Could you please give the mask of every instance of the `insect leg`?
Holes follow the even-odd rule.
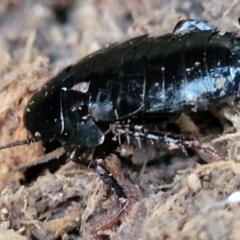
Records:
[[[99,162],[98,164],[97,162],[97,172],[105,184],[109,186],[116,196],[120,204],[121,205],[125,206],[126,202],[128,201],[126,196],[122,188],[118,183],[117,181],[109,171]]]
[[[177,134],[171,132],[167,132],[156,129],[155,130],[149,129],[145,127],[141,128],[137,128],[132,126],[128,126],[119,124],[115,124],[111,126],[111,130],[116,134],[120,135],[124,134],[128,134],[134,138],[138,138],[148,140],[152,143],[156,142],[163,143],[167,145],[169,149],[179,149],[183,151],[187,156],[187,149],[191,149],[203,159],[204,161],[209,162],[221,160],[226,160],[226,154],[224,151],[220,151],[222,147],[214,146],[211,142],[214,138],[214,136],[203,137],[199,136],[197,137],[187,133]]]
[[[218,146],[214,146],[211,142],[214,138],[214,136],[208,136],[208,138],[204,137],[195,137],[188,134],[177,134],[169,133],[153,132],[155,133],[150,133],[146,135],[146,139],[150,139],[150,135],[152,139],[157,139],[154,141],[162,142],[169,146],[170,149],[178,148],[179,149],[187,155],[187,149],[191,149],[206,162],[210,162],[222,160],[226,160],[226,154],[223,149],[219,148]]]
[[[93,154],[93,160],[97,165],[96,170],[100,177],[106,185],[110,188],[117,198],[117,199],[120,204],[121,208],[113,218],[103,225],[94,229],[93,232],[96,232],[100,230],[103,230],[110,227],[117,221],[119,217],[122,213],[127,207],[129,203],[129,201],[121,186],[119,185],[117,181],[111,173],[103,166],[103,162],[104,158],[108,155],[119,146],[119,142],[117,141],[113,141],[112,138],[114,135],[110,132],[106,137],[104,143],[96,148]]]
[[[75,145],[73,149],[72,149],[70,154],[69,156],[69,160],[70,160],[78,164],[81,163],[82,163],[81,155],[87,151],[88,147]]]
[[[106,229],[110,227],[115,223],[116,223],[118,219],[123,212],[127,207],[129,203],[129,201],[126,196],[122,188],[118,183],[117,181],[107,169],[100,164],[98,164],[97,167],[97,171],[104,183],[109,186],[116,196],[121,206],[121,208],[114,217],[104,224],[94,229],[93,232],[97,232],[97,231]]]

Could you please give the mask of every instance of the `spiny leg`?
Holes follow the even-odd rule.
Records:
[[[152,142],[161,142],[167,145],[171,149],[175,149],[177,148],[183,151],[187,156],[187,149],[191,149],[202,158],[205,162],[220,160],[226,160],[226,154],[219,152],[219,149],[211,145],[211,141],[217,136],[200,137],[196,137],[191,134],[184,133],[180,134],[176,134],[171,132],[166,132],[156,129],[155,130],[146,128],[143,126],[133,126],[121,124],[115,124],[111,126],[111,130],[117,135],[122,135],[131,136],[139,142],[141,138]]]
[[[122,135],[131,136],[135,139],[136,139],[139,145],[140,148],[141,146],[141,139],[143,139],[147,140],[151,142],[161,142],[167,145],[171,148],[178,148],[182,150],[184,152],[186,152],[186,148],[191,148],[196,138],[188,134],[177,134],[170,132],[163,131],[156,129],[155,130],[146,128],[144,125],[133,126],[129,125],[119,124],[113,124],[111,127],[112,132],[117,135]]]

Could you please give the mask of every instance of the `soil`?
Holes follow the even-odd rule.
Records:
[[[213,145],[217,152],[224,152],[226,160],[222,161],[210,156],[205,163],[197,154],[186,155],[179,150],[143,143],[141,149],[134,141],[129,145],[125,143],[120,149],[106,159],[106,166],[116,178],[126,193],[130,202],[129,206],[111,227],[93,234],[93,230],[112,219],[120,207],[114,195],[103,183],[94,169],[90,166],[91,149],[84,156],[85,162],[78,164],[67,161],[69,149],[64,150],[59,142],[45,143],[39,142],[7,149],[0,151],[0,240],[15,239],[70,239],[182,239],[240,239],[240,205],[227,201],[228,197],[240,188],[240,169],[238,147],[240,115],[238,103],[231,98],[223,107],[196,114],[182,115],[177,124],[186,131],[205,136],[214,135],[215,142],[222,142],[219,148],[210,141],[205,144]],[[240,4],[238,0],[207,1],[203,0],[145,0],[87,0],[2,0],[0,4],[0,126],[0,146],[31,137],[24,126],[23,117],[25,107],[31,97],[35,93],[52,77],[65,67],[76,62],[85,56],[112,43],[119,42],[142,34],[161,35],[172,31],[179,19],[194,19],[203,20],[222,31],[239,33],[239,20]]]

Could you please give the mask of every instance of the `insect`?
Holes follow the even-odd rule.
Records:
[[[191,20],[182,20],[177,24],[172,33],[157,37],[151,37],[147,35],[143,35],[98,51],[84,58],[74,65],[67,67],[43,86],[41,90],[35,94],[29,102],[24,113],[24,122],[27,129],[32,135],[31,139],[2,146],[0,149],[41,140],[45,141],[58,140],[64,144],[71,144],[75,146],[71,154],[70,159],[85,152],[88,147],[96,147],[93,156],[93,160],[96,164],[96,169],[104,183],[108,185],[114,193],[121,205],[121,210],[116,214],[115,219],[125,210],[129,203],[127,197],[122,188],[115,179],[103,165],[103,159],[119,146],[120,142],[112,139],[116,134],[120,139],[125,138],[129,141],[129,137],[133,137],[141,143],[142,138],[153,141],[174,142],[182,148],[189,147],[194,149],[201,148],[200,142],[193,138],[164,133],[153,128],[154,124],[168,122],[179,116],[180,112],[186,112],[206,109],[210,106],[226,100],[230,96],[238,95],[239,91],[240,71],[240,39],[231,33],[220,34],[220,32],[201,21]],[[96,229],[95,231],[110,226],[114,221],[110,221],[106,224]]]

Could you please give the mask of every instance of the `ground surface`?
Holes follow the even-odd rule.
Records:
[[[240,239],[240,206],[227,205],[226,200],[229,195],[240,188],[240,170],[238,148],[238,138],[227,139],[229,144],[224,146],[228,152],[228,161],[220,161],[204,164],[197,156],[187,157],[179,151],[173,151],[162,157],[162,148],[143,146],[143,150],[135,149],[131,158],[121,161],[115,156],[111,156],[106,160],[108,167],[116,176],[132,203],[113,227],[92,236],[91,231],[112,218],[119,208],[115,198],[99,179],[97,174],[93,169],[70,162],[60,167],[59,163],[65,162],[66,155],[44,166],[31,167],[27,172],[23,169],[12,171],[18,165],[36,161],[37,157],[46,155],[41,142],[0,151],[0,188],[3,192],[0,196],[0,239],[150,239]],[[22,120],[24,108],[31,96],[52,76],[62,68],[99,49],[107,44],[126,39],[145,33],[159,35],[171,31],[180,18],[206,19],[211,25],[225,31],[239,31],[238,19],[240,10],[240,4],[237,0],[229,1],[151,0],[131,0],[91,0],[87,1],[61,0],[42,1],[30,0],[2,0],[0,6],[0,145],[27,138],[28,134]],[[239,117],[237,108],[228,107],[224,110],[219,110],[231,121],[214,124],[218,119],[222,120],[220,112],[216,113],[212,123],[207,121],[214,114],[204,113],[193,128],[205,134],[214,133],[222,134],[223,130],[229,131],[233,125],[233,134],[239,133]],[[152,153],[157,160],[145,167],[141,166]],[[49,145],[45,146],[49,153],[59,146]],[[183,118],[181,125],[189,125],[190,121]],[[64,152],[59,149],[52,154],[58,156]]]

